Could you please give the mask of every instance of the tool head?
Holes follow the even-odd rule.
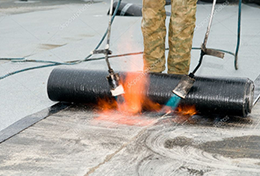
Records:
[[[110,88],[112,95],[112,96],[116,96],[124,94],[124,89],[121,83],[120,82],[120,78],[118,73],[112,73],[108,75],[107,78]]]
[[[181,79],[180,81],[173,91],[173,93],[180,97],[184,99],[189,92],[195,81],[195,78],[194,80],[193,75],[184,75]]]
[[[219,50],[208,48],[206,48],[205,44],[202,44],[201,47],[202,52],[203,51],[205,55],[209,55],[217,57],[223,59],[225,55],[225,53]]]

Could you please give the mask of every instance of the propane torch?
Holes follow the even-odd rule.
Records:
[[[114,72],[114,71],[111,67],[109,60],[109,55],[113,54],[111,53],[113,52],[109,49],[110,47],[110,42],[111,28],[112,22],[113,4],[113,0],[111,0],[109,16],[110,17],[108,26],[107,35],[107,41],[106,48],[102,50],[95,50],[91,53],[94,54],[105,54],[105,58],[108,69],[109,74],[107,77],[107,78],[112,96],[114,96],[116,99],[118,103],[120,103],[124,102],[124,96],[123,98],[124,90],[120,80],[119,74]]]

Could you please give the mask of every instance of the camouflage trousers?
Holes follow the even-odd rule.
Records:
[[[168,36],[169,40],[169,52],[167,61],[168,71],[169,74],[188,74],[189,70],[190,62],[190,55],[192,46],[192,42],[196,18],[195,19],[196,10],[196,6],[197,0],[171,0],[171,13]],[[165,70],[165,47],[166,29],[165,22],[166,16],[166,12],[164,7],[166,2],[165,0],[143,0],[143,10],[142,28],[144,43],[144,71],[153,72],[161,72]]]

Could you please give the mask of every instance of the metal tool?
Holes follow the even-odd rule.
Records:
[[[95,50],[91,53],[94,54],[103,54],[105,55],[105,59],[108,67],[109,76],[108,74],[107,78],[110,88],[112,96],[117,97],[123,94],[124,94],[124,89],[120,81],[120,79],[119,74],[114,72],[114,71],[111,67],[109,60],[109,55],[113,53],[112,52],[109,48],[110,48],[110,41],[111,29],[113,10],[113,0],[111,0],[109,16],[109,21],[107,35],[107,41],[106,48],[101,50]],[[122,98],[120,98],[120,101],[122,101]]]
[[[194,76],[194,75],[196,72],[200,67],[201,66],[204,55],[209,55],[221,58],[223,59],[224,57],[224,53],[220,51],[213,49],[206,48],[207,41],[209,36],[210,29],[211,27],[215,9],[216,1],[216,0],[213,1],[213,3],[210,18],[206,33],[204,39],[204,41],[201,46],[201,50],[199,62],[198,64],[192,72],[188,75],[183,76],[183,77],[179,83],[173,91],[173,93],[180,97],[184,99],[189,92],[195,81]]]

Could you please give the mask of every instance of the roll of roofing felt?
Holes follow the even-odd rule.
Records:
[[[246,117],[251,111],[252,107],[254,86],[252,81],[246,78],[217,78],[195,77],[196,81],[185,99],[181,100],[180,104],[187,105],[194,105],[199,113],[204,114],[213,114],[234,115]],[[81,102],[97,102],[98,99],[103,98],[112,98],[107,80],[108,73],[104,71],[76,69],[60,68],[56,68],[51,73],[49,77],[47,88],[49,98],[54,101]],[[153,101],[161,104],[165,104],[169,100],[172,95],[172,91],[178,84],[182,76],[180,75],[159,74],[153,73],[148,74],[140,73],[135,73],[119,72],[122,82],[125,82],[126,78],[130,75],[131,80],[124,84],[124,86],[130,86],[135,84],[135,82],[146,76],[147,78],[144,82],[146,89],[132,92],[134,94],[144,94]]]
[[[125,16],[142,16],[142,7],[131,3],[124,3],[122,1],[119,7],[116,15]],[[114,11],[116,7],[118,2],[114,2],[113,7],[113,11]]]
[[[131,3],[127,3],[121,2],[116,15],[121,16],[142,16],[142,6],[139,6]],[[117,5],[118,2],[114,2],[113,7],[113,13],[115,9],[116,9]],[[170,13],[168,12],[165,13],[167,14],[165,15],[170,16]],[[108,13],[109,15],[109,10]]]

